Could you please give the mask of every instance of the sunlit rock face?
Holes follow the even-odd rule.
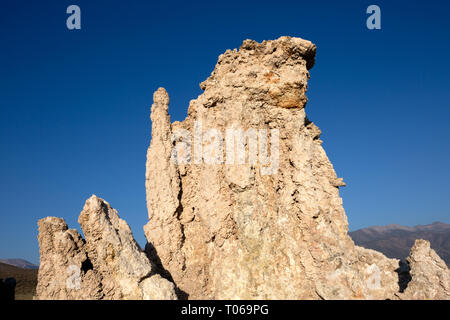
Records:
[[[450,300],[450,272],[445,262],[438,256],[434,250],[430,248],[430,242],[425,240],[420,239],[415,241],[409,256],[406,260],[410,269],[410,279],[404,292],[396,295],[401,299],[416,300]]]
[[[211,76],[199,85],[205,92],[189,103],[188,116],[184,121],[171,123],[168,111],[170,97],[162,87],[154,93],[151,110],[152,136],[146,163],[146,189],[149,220],[144,229],[148,242],[144,252],[135,241],[128,225],[106,201],[95,196],[88,199],[79,217],[79,222],[85,238],[59,218],[47,217],[38,221],[39,231],[40,263],[36,299],[349,299],[449,299],[449,269],[424,240],[417,240],[406,263],[391,259],[376,251],[356,246],[348,235],[348,224],[338,189],[346,184],[336,174],[322,146],[319,128],[307,118],[305,111],[307,84],[315,58],[316,46],[309,41],[298,38],[282,37],[276,40],[259,43],[247,39],[238,50],[228,50],[221,55]]]
[[[228,50],[220,56],[212,75],[199,86],[205,91],[189,104],[188,115],[184,121],[171,123],[168,113],[169,96],[163,88],[156,90],[151,110],[152,138],[147,157],[146,186],[149,221],[144,228],[149,244],[147,249],[159,266],[190,299],[383,299],[392,297],[398,290],[397,261],[374,251],[356,247],[347,234],[348,226],[338,188],[345,185],[337,176],[323,148],[318,127],[308,119],[305,112],[307,83],[310,76],[309,70],[314,64],[316,46],[309,41],[298,38],[282,37],[276,40],[260,42],[245,40],[239,50]],[[236,133],[244,131],[244,161],[240,161]]]
[[[174,284],[156,274],[150,261],[135,241],[128,225],[108,203],[94,195],[88,199],[80,215],[79,220],[85,239],[74,229],[69,229],[63,218],[49,217],[42,219],[38,222],[39,230],[40,264],[36,294],[36,299],[91,299],[131,299],[135,300],[148,299],[176,299]]]

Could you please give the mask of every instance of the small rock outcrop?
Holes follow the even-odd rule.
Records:
[[[155,273],[151,263],[134,239],[128,225],[107,202],[102,199],[93,196],[87,200],[83,210],[79,216],[79,220],[85,239],[74,229],[69,229],[64,220],[56,217],[49,217],[42,219],[38,222],[39,230],[40,264],[36,294],[36,299],[176,299],[174,284]]]
[[[38,234],[40,253],[40,265],[38,273],[38,282],[36,290],[36,298],[44,300],[51,299],[56,300],[69,299],[67,300],[84,299],[99,299],[103,296],[101,288],[101,279],[98,272],[89,267],[91,263],[88,259],[85,248],[85,242],[80,235],[75,229],[68,229],[67,225],[63,219],[54,217],[48,217],[38,221],[39,236]]]
[[[425,240],[420,239],[415,241],[407,261],[410,271],[409,271],[411,279],[408,283],[406,288],[403,293],[396,294],[400,299],[411,300],[450,300],[450,272],[445,262],[438,256],[434,250],[430,248],[430,242]]]

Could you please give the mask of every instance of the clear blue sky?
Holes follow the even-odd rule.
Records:
[[[285,35],[301,37],[313,41],[318,46],[316,64],[311,71],[308,96],[307,114],[322,130],[323,145],[338,174],[348,184],[341,192],[351,229],[394,223],[408,225],[427,224],[436,221],[450,222],[450,80],[449,1],[222,1],[218,3],[211,1],[119,1],[77,0],[39,1],[1,0],[0,8],[0,258],[20,257],[38,263],[37,219],[47,216],[63,217],[71,227],[78,227],[77,218],[87,198],[93,193],[107,200],[130,225],[139,243],[145,243],[142,227],[147,221],[144,182],[146,150],[150,141],[150,125],[149,114],[153,91],[162,86],[168,90],[171,99],[170,112],[173,120],[183,120],[187,113],[188,101],[200,95],[199,83],[209,76],[219,55],[229,48],[237,48],[246,37],[260,41]],[[369,31],[366,27],[366,7],[375,3],[381,7],[382,30]],[[66,7],[75,3],[81,7],[81,30],[69,31],[66,27]]]

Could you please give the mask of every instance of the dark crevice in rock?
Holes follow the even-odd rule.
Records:
[[[307,116],[305,116],[304,123],[305,128],[306,127],[313,122],[309,120]]]
[[[179,191],[177,196],[178,202],[178,206],[175,212],[178,220],[180,219],[180,216],[183,211],[183,206],[181,202],[182,200],[183,192],[182,179],[180,174],[178,170],[179,187]]]
[[[178,287],[169,271],[164,268],[161,261],[160,257],[158,256],[156,248],[152,244],[148,242],[145,247],[145,252],[148,258],[153,264],[156,270],[152,272],[150,276],[154,274],[159,274],[160,276],[173,283],[175,287],[175,292],[179,300],[188,300],[189,294],[182,290]]]
[[[410,268],[407,262],[400,260],[399,263],[399,268],[394,271],[398,274],[398,278],[399,292],[402,293],[404,292],[412,278],[410,272]]]
[[[90,259],[88,257],[86,260],[82,262],[81,269],[85,275],[87,273],[87,271],[92,270],[93,270],[93,265]]]

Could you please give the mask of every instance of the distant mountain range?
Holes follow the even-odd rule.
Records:
[[[21,259],[0,259],[0,263],[2,263],[14,266],[25,269],[39,269],[39,266],[36,265],[28,261]]]
[[[422,239],[430,241],[431,246],[446,263],[450,266],[450,225],[440,222],[435,222],[429,225],[420,225],[413,227],[404,226],[393,224],[385,226],[375,226],[362,229],[348,233],[356,244],[363,247],[380,251],[390,258],[405,259],[409,254],[409,252],[416,239]]]

